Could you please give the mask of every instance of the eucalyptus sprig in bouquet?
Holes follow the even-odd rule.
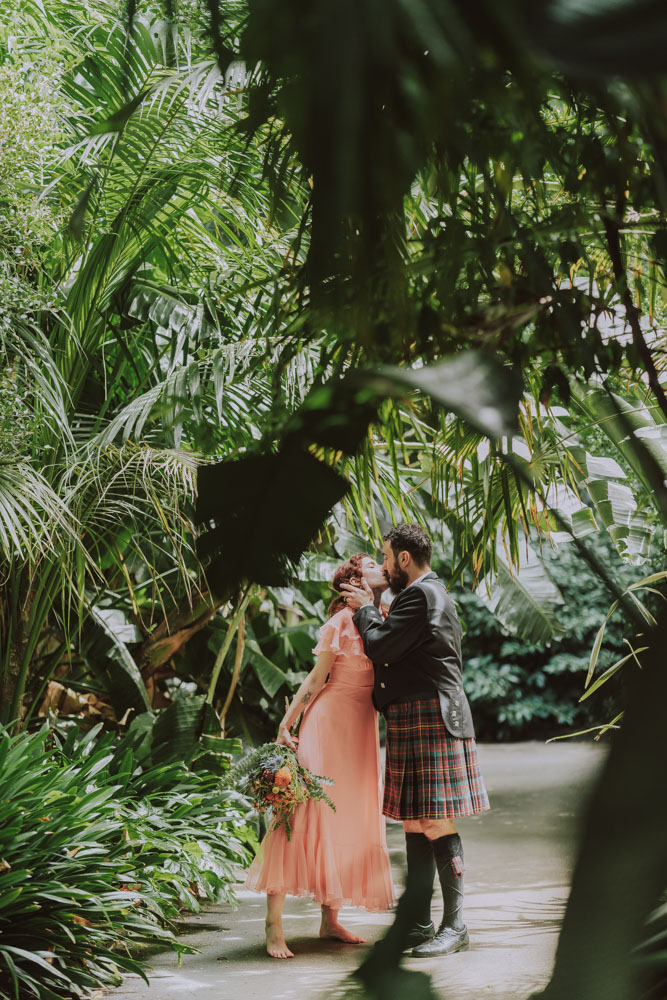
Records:
[[[261,813],[270,810],[272,814],[271,830],[284,826],[288,841],[291,836],[291,819],[297,806],[310,800],[323,801],[335,811],[335,806],[324,790],[324,785],[333,785],[333,780],[313,773],[299,763],[296,752],[290,748],[274,743],[267,743],[253,750],[228,772],[227,779],[229,783],[249,795],[256,810]]]

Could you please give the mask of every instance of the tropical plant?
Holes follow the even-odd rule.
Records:
[[[559,631],[557,639],[544,647],[521,638],[512,630],[501,630],[481,598],[469,589],[456,587],[453,591],[465,628],[463,644],[465,688],[472,705],[477,735],[479,739],[558,738],[565,736],[604,733],[610,719],[619,726],[618,716],[623,699],[624,679],[623,668],[631,670],[636,663],[628,647],[634,632],[633,623],[616,607],[610,617],[607,587],[579,557],[573,547],[563,543],[551,550],[545,545],[540,559],[562,600],[554,610]],[[640,588],[659,585],[661,575],[638,582],[635,568],[621,562],[606,531],[587,537],[587,543],[600,561],[613,568],[618,585],[632,587],[631,593],[642,599],[642,610],[655,612],[656,599]],[[522,599],[535,618],[534,596],[528,588],[525,595],[510,591],[517,607]],[[596,697],[588,698],[610,678],[615,679]],[[645,636],[634,642],[635,652],[645,644]],[[663,563],[659,550],[654,556],[656,568]],[[518,581],[525,575],[520,569]]]
[[[40,257],[5,270],[12,295],[3,298],[1,439],[9,460],[0,465],[0,546],[11,568],[3,577],[0,601],[3,641],[0,657],[0,683],[3,718],[19,718],[26,689],[37,703],[54,670],[86,660],[88,682],[110,690],[118,716],[150,707],[145,682],[131,656],[125,655],[104,611],[113,606],[146,641],[141,664],[155,666],[149,638],[162,619],[190,610],[209,593],[194,551],[188,504],[192,501],[196,450],[232,452],[245,448],[259,435],[255,423],[269,393],[268,367],[259,344],[247,338],[249,317],[261,311],[267,272],[278,267],[286,249],[267,219],[267,199],[257,185],[259,161],[234,131],[239,102],[211,60],[200,59],[188,31],[171,33],[161,21],[136,20],[129,59],[122,22],[109,25],[109,5],[56,4],[22,6],[21,32],[5,55],[5,68],[20,84],[19,65],[32,60],[37,43],[50,31],[62,65],[47,78],[36,57],[19,98],[40,112],[47,83],[58,93],[47,111],[58,120],[50,134],[51,156],[42,167],[44,205],[56,207],[40,231]],[[22,169],[29,172],[45,154],[44,140]],[[258,362],[254,381],[243,366],[249,355]],[[225,602],[223,596],[208,599],[208,617]],[[125,91],[131,94],[131,109],[123,111]],[[18,14],[13,9],[6,17],[15,26]],[[68,226],[61,206],[73,211]],[[109,649],[100,656],[100,636]]]
[[[266,161],[275,169],[274,189],[280,192],[283,168],[297,156],[311,187],[308,256],[302,268],[304,319],[353,332],[368,361],[407,359],[431,362],[442,353],[475,345],[492,347],[539,378],[543,403],[556,388],[567,403],[571,375],[644,374],[652,404],[667,416],[654,323],[663,306],[665,227],[664,80],[650,75],[665,69],[660,47],[648,41],[665,35],[665,12],[655,4],[572,5],[468,5],[455,2],[385,3],[380,32],[373,4],[346,5],[343,12],[320,0],[304,20],[299,4],[252,3],[242,51],[263,68],[251,126],[277,122]],[[591,807],[553,979],[544,996],[633,996],[630,950],[664,880],[664,853],[654,834],[664,822],[664,803],[651,801],[650,778],[664,763],[664,749],[655,746],[665,694],[659,657],[665,626],[652,640],[643,671],[628,674],[628,712]],[[523,525],[511,521],[508,487],[516,475],[518,501],[529,474],[501,447],[493,493],[488,478],[479,478],[477,501],[483,521],[469,517],[461,530],[467,562],[481,541],[476,574],[494,568],[499,536],[517,545]],[[637,505],[624,504],[613,483],[590,492],[604,524],[618,519],[617,539],[634,558],[643,558],[642,526],[634,524]],[[627,847],[612,828],[619,797],[652,838],[640,870],[624,861]],[[667,512],[664,471],[644,445],[639,463],[662,526]],[[578,551],[595,560],[539,485],[535,489],[547,527],[569,528]],[[408,190],[420,177],[427,226],[410,228]],[[596,567],[639,628],[643,618],[603,565]],[[619,871],[630,900],[621,915],[609,887],[609,870]],[[400,946],[381,970],[389,995]],[[581,83],[581,71],[629,78]],[[344,80],[322,68],[346,65]],[[613,378],[606,399],[617,414]],[[650,26],[631,33],[644,13]],[[594,479],[596,470],[586,460],[584,477]],[[632,449],[641,438],[624,428]]]
[[[166,724],[176,722],[180,748],[190,755],[198,738],[221,739],[213,702],[234,722],[247,678],[263,725],[290,673],[264,654],[270,643],[247,585],[279,588],[312,539],[327,556],[338,529],[328,515],[363,539],[376,540],[384,520],[407,516],[444,524],[452,539],[451,580],[467,572],[504,624],[540,642],[558,635],[558,590],[537,555],[546,538],[567,536],[622,606],[635,632],[646,622],[630,591],[594,553],[591,533],[602,523],[624,557],[639,567],[667,519],[661,425],[667,414],[661,371],[667,173],[663,82],[646,78],[663,54],[642,32],[626,30],[646,13],[652,38],[660,39],[665,13],[654,4],[615,4],[613,13],[571,6],[389,0],[379,20],[374,4],[311,3],[308,19],[295,2],[210,5],[210,44],[180,18],[176,26],[131,3],[125,25],[115,3],[23,3],[2,16],[2,55],[12,87],[22,86],[21,65],[49,79],[56,97],[26,119],[25,135],[40,120],[58,153],[51,162],[22,161],[40,180],[44,216],[18,185],[6,201],[32,212],[36,233],[24,265],[2,253],[10,294],[3,323],[2,440],[9,453],[0,467],[0,541],[8,566],[0,594],[2,700],[5,718],[19,718],[26,689],[36,707],[51,674],[84,690],[104,687],[118,721],[133,707],[136,730],[160,752]],[[631,710],[600,788],[603,807],[626,762],[636,763],[639,789],[661,752],[643,732]],[[222,608],[225,638],[215,634],[211,673],[179,686],[173,665]],[[612,902],[594,928],[620,963],[611,985],[621,997],[628,981],[622,925],[609,927]],[[645,686],[626,669],[628,697],[659,699],[661,686],[648,650]],[[552,994],[595,993],[596,983],[573,982],[565,960],[558,965]],[[602,73],[632,71],[635,78],[598,87],[576,76],[585,65]],[[599,427],[594,449],[581,423],[554,412],[555,400]],[[57,71],[36,57],[48,33],[56,39]],[[566,956],[589,938],[573,921],[563,939]],[[599,882],[603,869],[586,841],[582,855]],[[653,903],[646,888],[637,899],[636,927]],[[614,844],[614,813],[594,831]],[[631,795],[622,781],[629,813],[651,821]],[[155,721],[148,707],[164,705],[174,701]],[[616,450],[596,450],[603,432]],[[201,462],[194,513],[194,467]]]
[[[336,322],[321,327],[329,306],[311,295],[310,188],[300,165],[281,173],[272,211],[259,151],[266,150],[270,172],[287,163],[293,140],[278,119],[267,132],[251,106],[252,143],[240,141],[236,126],[246,113],[247,97],[270,85],[269,61],[255,78],[229,60],[221,78],[198,36],[181,19],[175,28],[144,13],[134,18],[127,40],[112,6],[53,3],[44,11],[29,3],[6,15],[17,35],[7,67],[22,60],[55,81],[62,154],[41,173],[51,183],[44,204],[77,206],[70,229],[58,228],[30,272],[56,310],[39,303],[33,313],[33,348],[11,381],[26,388],[3,392],[11,415],[38,385],[39,399],[56,401],[30,432],[31,461],[7,475],[5,550],[16,564],[5,589],[4,712],[16,715],[26,682],[36,706],[53,670],[84,690],[104,688],[117,716],[169,704],[166,684],[182,645],[211,619],[237,584],[209,569],[208,586],[194,553],[188,513],[196,451],[228,460],[283,443],[280,485],[260,474],[248,486],[265,504],[239,508],[241,466],[225,465],[218,480],[235,508],[233,531],[221,527],[226,563],[253,575],[247,549],[237,558],[229,545],[250,538],[265,555],[277,541],[275,524],[302,525],[293,556],[309,543],[333,502],[345,493],[338,523],[346,519],[359,536],[377,538],[386,519],[405,517],[446,521],[459,556],[452,575],[468,563],[491,589],[499,572],[501,589],[490,600],[501,620],[534,639],[552,636],[556,595],[539,563],[522,569],[541,579],[544,599],[521,611],[516,570],[521,561],[520,532],[554,527],[536,512],[560,485],[571,502],[573,460],[537,406],[536,396],[565,383],[553,362],[549,323],[575,305],[583,316],[601,290],[604,307],[616,308],[613,289],[598,252],[599,228],[567,272],[571,295],[519,308],[513,299],[555,293],[565,277],[563,244],[553,244],[554,223],[574,230],[589,211],[586,186],[571,180],[572,164],[594,140],[603,112],[565,95],[546,97],[541,130],[532,130],[525,151],[511,141],[512,182],[491,167],[509,140],[504,122],[485,138],[485,147],[462,161],[459,187],[430,160],[406,195],[407,259],[415,273],[413,307],[396,311],[387,338],[364,337],[363,356]],[[484,386],[505,377],[504,369],[483,368],[479,357],[433,376],[394,372],[380,384],[367,378],[359,400],[330,390],[339,374],[365,361],[402,359],[394,324],[407,315],[419,356],[428,362],[468,341],[465,322],[459,335],[438,326],[439,313],[461,318],[473,298],[493,317],[486,342],[526,366],[528,394],[520,430],[508,449],[496,442],[479,461],[479,449],[501,424],[475,425]],[[225,43],[230,54],[239,36],[257,41],[258,8],[228,5]],[[544,167],[544,190],[557,192],[551,219],[528,174],[543,139],[553,160]],[[508,259],[506,227],[536,235],[553,274],[548,286],[523,235]],[[9,319],[25,331],[7,342],[10,367],[27,348],[21,295]],[[586,341],[601,366],[620,359],[594,326]],[[43,525],[58,523],[58,557],[42,565]],[[59,67],[34,55],[47,28],[57,35]],[[348,325],[365,330],[366,306],[348,295],[342,297]],[[26,481],[41,503],[26,526],[16,498]],[[305,474],[310,480],[308,519],[293,501]],[[578,139],[569,162],[555,142],[570,130]],[[442,268],[443,232],[449,260],[466,260],[455,276]],[[579,504],[575,532],[592,528],[589,506]],[[45,448],[53,457],[44,483],[34,473]],[[506,113],[527,121],[510,86]],[[642,224],[636,232],[638,267],[648,234]],[[515,333],[498,339],[500,309]],[[50,361],[35,385],[37,350]],[[473,117],[487,115],[483,96],[469,106]],[[653,281],[649,290],[656,322],[661,308]],[[310,455],[312,435],[322,443],[317,466]],[[508,388],[504,430],[517,393]],[[504,190],[503,227],[493,223]],[[520,446],[529,450],[528,466],[518,469]],[[392,306],[374,300],[379,315],[392,316]],[[29,538],[36,558],[20,565]],[[523,329],[529,330],[531,363],[522,345]],[[343,479],[337,481],[323,468],[333,461]],[[461,244],[462,226],[479,235]],[[588,366],[583,348],[569,360]],[[431,391],[440,409],[414,391]],[[258,532],[257,521],[271,525],[267,539]],[[200,476],[204,498],[214,478]],[[378,268],[387,265],[381,240]],[[580,290],[588,267],[588,295]],[[317,501],[316,472],[324,491]]]
[[[197,911],[200,899],[233,901],[233,865],[247,860],[246,844],[256,845],[245,800],[233,791],[223,790],[214,775],[191,770],[179,761],[151,766],[150,757],[138,752],[135,736],[118,742],[110,735],[100,738],[99,726],[83,736],[73,727],[66,737],[46,726],[36,733],[13,736],[4,728],[0,733],[0,880],[2,886],[0,964],[0,996],[11,1000],[27,994],[43,998],[84,996],[100,984],[119,984],[121,969],[146,974],[129,950],[139,942],[161,941],[183,951],[173,935],[173,920],[183,907]]]

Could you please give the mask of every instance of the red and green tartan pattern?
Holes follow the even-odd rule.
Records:
[[[458,877],[464,874],[465,869],[463,861],[461,857],[457,855],[450,860],[451,867],[455,876]]]
[[[406,702],[391,703],[386,710],[386,758],[383,815],[399,820],[451,818],[472,815],[489,810],[489,801],[478,763],[475,739],[459,739],[449,734],[443,722],[438,697],[432,697]]]

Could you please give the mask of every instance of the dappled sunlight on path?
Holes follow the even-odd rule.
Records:
[[[405,959],[404,969],[431,974],[435,994],[447,1000],[520,1000],[548,982],[562,914],[567,898],[576,815],[583,794],[604,755],[598,744],[526,744],[480,747],[480,756],[491,798],[491,812],[459,822],[466,853],[467,882],[466,917],[471,939],[471,950],[443,959]],[[173,953],[156,953],[149,959],[153,970],[149,988],[139,978],[129,977],[115,996],[118,1000],[291,1000],[326,997],[354,1000],[362,996],[346,979],[358,966],[366,947],[319,940],[319,908],[308,900],[287,899],[284,923],[287,940],[296,958],[282,961],[272,960],[264,953],[264,898],[240,887],[238,911],[220,905],[186,921],[185,943],[200,949],[200,954],[183,957],[180,969]],[[340,916],[345,926],[372,942],[380,937],[393,917],[345,908]],[[402,882],[403,834],[399,823],[388,823],[389,845],[397,886]],[[439,891],[435,891],[434,920],[439,918]]]

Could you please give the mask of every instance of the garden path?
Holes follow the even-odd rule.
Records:
[[[478,747],[493,809],[488,814],[459,821],[466,854],[466,917],[471,939],[471,950],[445,959],[419,960],[405,957],[404,968],[430,973],[436,994],[444,1000],[521,1000],[547,982],[554,956],[561,916],[567,895],[576,827],[575,818],[583,796],[603,759],[604,751],[598,744],[565,742],[552,744],[524,743]],[[264,898],[240,887],[238,910],[216,905],[185,921],[183,940],[201,950],[197,955],[185,956],[179,969],[175,954],[163,951],[152,956],[149,988],[139,978],[127,976],[113,1000],[266,1000],[307,1000],[345,995],[345,977],[358,966],[363,952],[357,947],[318,940],[319,910],[311,901],[287,899],[285,923],[286,936],[297,958],[284,961],[271,960],[263,953]],[[373,942],[393,918],[350,909],[342,911],[343,923]],[[402,881],[404,840],[400,824],[388,822],[388,839],[397,887]]]

